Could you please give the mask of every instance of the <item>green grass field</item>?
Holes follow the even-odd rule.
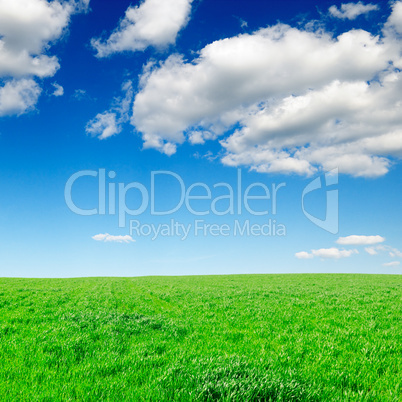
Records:
[[[401,315],[402,277],[371,275],[244,275],[238,276],[117,278],[57,279],[0,279],[0,400],[117,400],[188,401],[197,400],[254,401],[400,401],[402,392]]]

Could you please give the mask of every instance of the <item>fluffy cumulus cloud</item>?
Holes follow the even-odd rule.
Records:
[[[57,83],[52,83],[52,85],[54,88],[54,92],[52,94],[53,96],[58,97],[63,96],[64,94],[64,88],[60,85]]]
[[[95,118],[88,122],[86,128],[86,132],[92,136],[96,136],[100,139],[105,139],[121,132],[121,127],[117,121],[117,117],[116,113],[108,112],[107,111],[102,113],[98,113]]]
[[[353,29],[336,37],[322,30],[308,31],[280,24],[251,33],[216,41],[203,48],[196,59],[187,62],[181,55],[173,55],[160,65],[150,64],[145,68],[141,78],[140,89],[134,100],[132,123],[142,135],[145,148],[155,148],[170,154],[175,151],[177,145],[187,141],[195,145],[219,138],[224,151],[222,162],[230,166],[247,166],[260,172],[310,174],[321,168],[328,170],[338,167],[340,172],[355,176],[374,177],[386,174],[394,161],[402,157],[402,59],[401,55],[402,43],[397,33],[402,27],[400,13],[402,2],[393,4],[391,15],[385,25],[381,36],[374,36],[365,30]]]
[[[301,251],[303,252],[298,252],[295,254],[296,258],[301,259],[310,259],[314,257],[313,254],[307,253],[309,252]]]
[[[386,27],[397,32],[397,33],[402,34],[402,1],[398,1],[392,4],[392,13],[387,22]]]
[[[107,233],[103,234],[100,234],[92,236],[92,237],[95,241],[104,242],[124,243],[128,243],[135,242],[135,241],[131,236],[127,235],[111,235]]]
[[[300,259],[307,259],[317,257],[325,259],[337,259],[350,257],[354,254],[358,254],[358,251],[354,249],[353,250],[349,250],[339,249],[334,247],[330,248],[325,249],[325,248],[314,250],[311,251],[311,253],[305,252],[299,252],[294,255]]]
[[[374,4],[365,4],[360,1],[357,3],[347,3],[341,5],[340,9],[335,5],[330,7],[329,10],[330,15],[337,18],[344,19],[354,20],[361,15],[367,14],[372,11],[378,10],[380,8]]]
[[[86,133],[100,139],[105,139],[121,132],[122,128],[122,124],[129,121],[129,116],[130,108],[134,94],[133,93],[132,81],[128,81],[123,84],[122,89],[124,93],[124,97],[118,97],[114,99],[113,106],[108,110],[102,113],[98,113],[95,118],[88,122],[86,128]]]
[[[216,139],[216,135],[215,134],[208,131],[196,131],[190,132],[188,135],[189,142],[194,145],[199,144],[204,144],[206,140],[211,140]]]
[[[59,68],[59,62],[56,56],[51,56],[47,54],[51,43],[61,37],[69,22],[72,14],[87,11],[89,0],[61,2],[57,1],[35,0],[0,0],[0,79],[3,81],[0,88],[2,94],[12,91],[12,95],[8,105],[3,106],[5,101],[1,99],[3,115],[8,110],[7,114],[19,114],[31,109],[37,100],[40,90],[33,80],[34,77],[44,78],[53,76]],[[18,95],[17,90],[21,91]]]
[[[192,0],[145,0],[138,6],[131,6],[126,10],[125,17],[121,20],[117,29],[112,33],[108,39],[104,40],[98,38],[91,41],[92,45],[97,50],[97,57],[105,57],[117,52],[130,51],[141,51],[150,46],[157,47],[163,47],[170,44],[174,44],[178,33],[188,23]]]
[[[372,236],[358,235],[352,235],[345,237],[341,237],[337,240],[337,244],[344,245],[369,245],[381,243],[385,241],[385,238],[381,236],[377,235]]]
[[[41,92],[41,89],[35,81],[31,79],[14,79],[6,82],[0,89],[0,116],[10,115],[15,114],[19,115],[34,108]]]

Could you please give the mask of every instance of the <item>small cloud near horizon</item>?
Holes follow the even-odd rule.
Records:
[[[387,240],[383,237],[378,235],[373,236],[357,235],[349,235],[351,236],[344,237],[340,237],[336,242],[337,244],[344,245],[369,245],[381,243]]]
[[[326,259],[337,259],[350,257],[354,254],[359,254],[358,250],[355,249],[351,250],[340,249],[333,247],[332,248],[313,250],[309,253],[305,251],[302,251],[295,254],[296,258],[301,259],[311,259],[315,257],[318,257]]]
[[[395,267],[400,265],[400,262],[398,261],[393,261],[391,262],[390,262],[382,264],[383,266],[388,267]]]
[[[342,245],[348,245],[359,246],[370,245],[370,247],[365,247],[364,251],[371,256],[375,256],[380,254],[380,252],[386,252],[392,258],[402,258],[402,251],[388,245],[382,244],[386,239],[379,235],[370,236],[362,235],[351,235],[344,237],[339,237],[336,243]],[[320,257],[326,259],[328,258],[333,259],[338,259],[352,256],[354,254],[359,254],[359,250],[355,249],[348,250],[332,247],[332,248],[313,250],[310,253],[306,251],[302,251],[295,253],[295,257],[299,259],[311,259],[315,257]],[[382,266],[389,267],[401,265],[399,261],[391,261],[393,262],[383,263]]]
[[[103,234],[98,234],[91,237],[96,241],[104,242],[125,243],[135,242],[135,241],[131,236],[127,235],[111,235],[107,233]]]

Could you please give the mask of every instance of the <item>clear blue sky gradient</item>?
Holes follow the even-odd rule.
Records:
[[[162,61],[175,51],[192,60],[195,52],[214,41],[282,22],[295,26],[301,21],[320,20],[331,5],[341,5],[340,1],[328,1],[194,0],[189,24],[180,32],[175,44],[162,51],[149,48],[144,51],[119,54],[103,59],[97,59],[90,45],[90,39],[114,30],[129,5],[138,2],[91,0],[89,13],[73,16],[67,35],[52,45],[51,52],[59,58],[61,67],[55,76],[41,81],[43,92],[34,111],[20,116],[0,117],[0,257],[0,277],[57,277],[271,273],[402,273],[402,266],[386,267],[384,263],[402,260],[397,256],[391,257],[385,251],[371,257],[365,250],[365,246],[341,246],[336,244],[337,238],[352,235],[383,236],[387,246],[402,250],[402,185],[402,166],[397,160],[387,174],[377,178],[357,178],[341,174],[339,178],[339,233],[331,234],[311,223],[302,212],[301,195],[304,187],[315,178],[295,175],[264,174],[242,168],[243,187],[256,182],[286,184],[278,193],[278,209],[276,215],[256,217],[244,212],[240,216],[200,217],[211,223],[234,225],[236,218],[262,224],[271,219],[286,226],[286,236],[190,236],[184,242],[177,237],[152,239],[133,236],[135,243],[96,242],[92,237],[98,234],[129,235],[129,228],[119,228],[117,216],[79,216],[69,210],[64,199],[64,188],[69,177],[77,171],[106,169],[117,173],[113,183],[139,182],[149,187],[151,172],[161,170],[173,171],[182,177],[187,187],[200,181],[211,187],[216,183],[225,182],[235,186],[238,172],[236,168],[225,166],[219,160],[196,157],[210,151],[216,154],[222,151],[218,141],[198,145],[182,144],[174,155],[168,156],[151,149],[143,150],[141,136],[131,124],[125,124],[121,133],[105,140],[93,138],[85,133],[86,125],[96,114],[108,109],[114,97],[121,96],[121,83],[128,79],[133,80],[134,90],[138,92],[138,79],[144,65],[151,59]],[[387,2],[380,2],[381,11],[352,21],[327,20],[327,28],[336,34],[352,28],[364,28],[375,34],[389,14]],[[84,208],[96,208],[97,194],[96,179],[85,178],[78,182],[74,196],[77,203]],[[317,258],[297,259],[294,253],[333,247],[359,251],[348,258],[332,259]],[[171,218],[190,225],[196,219],[183,208],[169,217],[150,216],[149,209],[137,219],[150,224],[169,223]],[[168,208],[175,203],[174,181],[160,184],[159,208]],[[319,217],[324,215],[325,192],[320,191],[306,199],[306,208]],[[64,96],[51,97],[53,81],[63,86]],[[74,97],[75,90],[84,90],[86,94],[81,100]],[[134,209],[136,201],[131,194],[129,201]],[[241,27],[241,21],[247,21],[247,27]],[[208,204],[199,202],[200,209]]]

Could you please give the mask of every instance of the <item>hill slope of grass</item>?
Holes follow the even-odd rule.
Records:
[[[143,400],[310,401],[347,400],[398,401],[402,393],[401,376],[401,312],[402,278],[398,276],[350,275],[244,275],[240,276],[59,279],[0,279],[0,400]]]

